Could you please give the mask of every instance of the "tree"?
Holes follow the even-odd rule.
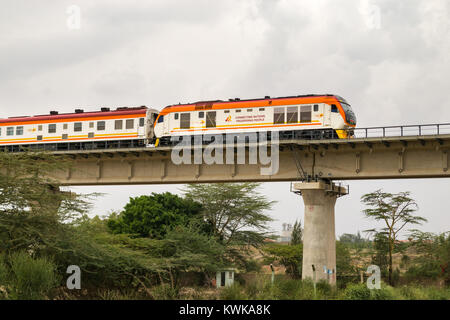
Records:
[[[372,263],[380,267],[380,269],[384,277],[388,273],[389,263],[389,243],[388,234],[385,232],[378,232],[374,234],[373,243],[373,247],[374,251],[372,257]]]
[[[343,243],[340,241],[336,241],[336,277],[339,278],[348,276],[354,274],[356,270],[352,263],[352,259],[350,251],[348,247],[345,243]]]
[[[201,211],[202,219],[211,229],[211,235],[217,239],[226,247],[229,256],[241,261],[246,260],[242,253],[250,247],[259,247],[263,244],[265,239],[271,236],[267,223],[274,220],[265,212],[271,208],[274,202],[268,200],[263,196],[258,193],[256,189],[261,185],[257,183],[218,183],[214,184],[191,184],[184,190],[186,198],[200,203],[202,207]]]
[[[200,204],[190,199],[184,199],[168,192],[159,194],[153,193],[149,196],[142,196],[133,198],[125,205],[124,209],[119,215],[113,214],[108,220],[108,226],[112,232],[117,234],[122,233],[131,234],[140,237],[149,237],[157,239],[162,239],[167,232],[180,225],[187,226],[190,220],[199,215],[201,207]]]
[[[422,278],[442,278],[448,285],[450,282],[450,231],[439,234],[424,232],[417,230],[412,230],[410,237],[413,246],[418,254],[413,260],[414,265],[407,269],[407,275]]]
[[[302,269],[303,245],[301,244],[291,245],[273,244],[269,244],[262,248],[267,257],[267,262],[271,263],[275,261],[279,263],[285,267],[285,273],[296,279],[301,278],[302,273]]]
[[[363,210],[366,217],[375,219],[377,221],[384,221],[386,226],[386,227],[381,230],[386,233],[388,240],[388,264],[389,284],[393,286],[392,272],[393,274],[392,263],[392,256],[397,238],[401,230],[408,224],[420,224],[423,222],[427,221],[424,217],[412,215],[418,208],[418,206],[414,200],[408,196],[411,194],[408,192],[401,192],[397,194],[385,193],[380,190],[375,191],[375,192],[363,195],[361,198],[362,202],[369,208]]]
[[[64,234],[67,223],[85,214],[89,208],[89,204],[86,199],[73,193],[60,191],[59,183],[50,177],[55,171],[65,169],[70,166],[70,162],[63,158],[48,154],[31,152],[12,153],[0,152],[0,252],[8,253],[23,250],[39,255],[40,251],[53,247],[57,244],[56,239]]]
[[[291,235],[291,240],[290,244],[292,245],[296,245],[302,243],[302,233],[303,231],[301,225],[301,221],[297,222],[297,220],[294,224]]]

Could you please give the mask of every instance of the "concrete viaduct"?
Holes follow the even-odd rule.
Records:
[[[335,218],[334,206],[337,198],[348,193],[348,189],[332,181],[341,180],[374,179],[426,178],[450,177],[449,164],[450,132],[442,134],[438,129],[431,134],[424,132],[420,125],[418,134],[405,135],[401,126],[401,134],[387,135],[386,128],[382,128],[382,135],[370,137],[367,129],[361,129],[356,138],[339,140],[299,140],[279,141],[279,171],[271,175],[261,175],[260,170],[263,165],[246,163],[240,164],[174,164],[171,158],[173,149],[165,147],[155,148],[67,151],[53,152],[73,158],[73,168],[55,173],[55,177],[65,186],[91,185],[160,184],[206,183],[256,181],[260,182],[283,181],[292,181],[294,192],[302,195],[305,204],[303,278],[326,279],[333,285],[336,280]],[[247,145],[243,148],[247,157],[251,146]]]

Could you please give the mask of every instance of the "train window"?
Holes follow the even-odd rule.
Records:
[[[174,114],[174,119],[177,120],[179,119],[179,114],[177,113]]]
[[[144,127],[145,123],[145,118],[139,118],[139,125],[140,127]]]
[[[319,110],[319,106],[318,105],[314,105],[314,112],[317,112]]]
[[[159,116],[158,121],[158,123],[160,123],[164,122],[164,116]]]
[[[336,105],[334,104],[332,104],[331,107],[331,112],[338,113],[338,110]]]
[[[265,108],[259,108],[259,111],[265,111]]]
[[[297,123],[298,121],[298,107],[296,106],[294,107],[288,107],[287,110],[287,123]]]
[[[37,137],[37,141],[42,141],[43,140],[43,136],[42,135],[38,135]]]
[[[97,130],[100,131],[104,131],[106,126],[106,125],[105,121],[98,121],[97,124]]]
[[[254,110],[252,109],[247,109],[247,112],[252,112]]]
[[[80,122],[75,122],[74,125],[74,132],[81,132],[82,130],[82,123]]]
[[[204,118],[204,112],[202,111],[200,112],[199,113],[199,118]]]
[[[92,132],[88,133],[88,138],[94,138],[94,134],[95,133]]]
[[[63,130],[67,130],[68,129],[68,125],[69,124],[65,123],[63,125]]]
[[[48,127],[48,133],[56,133],[56,124],[49,124]]]
[[[127,119],[126,122],[126,129],[133,129],[134,127],[134,119]]]
[[[206,112],[206,126],[207,128],[216,127],[216,111]]]
[[[285,109],[281,107],[282,108],[275,108],[274,111],[274,124],[280,124],[285,123]]]
[[[303,106],[301,107],[300,118],[300,122],[303,123],[307,122],[311,122],[311,109],[312,111],[311,105],[307,106]]]
[[[38,125],[38,131],[42,131],[43,130],[43,126],[42,125]]]
[[[23,126],[19,126],[17,127],[16,128],[16,135],[23,135]]]
[[[190,129],[190,113],[181,113],[180,116],[180,129]]]
[[[89,128],[94,128],[94,122],[90,122],[89,124]]]
[[[115,120],[115,130],[121,130],[123,127],[123,121],[121,120]]]
[[[62,134],[62,139],[64,140],[68,139],[68,134]]]
[[[7,131],[6,135],[9,136],[13,136],[14,134],[14,127],[7,127]]]
[[[240,111],[242,110],[238,109],[234,111],[237,113],[242,112]]]
[[[231,111],[229,110],[224,110],[224,113],[229,113]]]

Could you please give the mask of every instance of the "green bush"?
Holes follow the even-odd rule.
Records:
[[[398,289],[398,290],[403,299],[410,300],[425,300],[429,299],[427,290],[421,286],[416,287],[408,286],[404,286]]]
[[[408,286],[404,286],[398,289],[398,293],[403,299],[408,300],[450,300],[450,288],[425,287],[421,286],[414,286],[416,287]]]
[[[345,290],[344,293],[344,298],[350,300],[370,300],[371,296],[370,289],[368,289],[366,284],[362,283],[359,284],[349,284]]]
[[[326,280],[321,280],[316,283],[316,295],[318,299],[326,299],[335,298],[337,293],[336,288],[331,286]]]
[[[395,291],[392,287],[383,285],[382,283],[381,288],[382,289],[375,289],[371,290],[371,299],[374,300],[396,300],[396,296]]]
[[[450,289],[448,288],[445,289],[441,289],[433,287],[428,287],[430,288],[426,288],[425,293],[426,291],[426,297],[431,300],[450,300]]]
[[[22,251],[14,253],[9,257],[10,269],[10,276],[11,298],[16,299],[24,300],[39,299],[45,299],[49,293],[59,282],[55,272],[56,266],[46,258],[38,258],[34,259],[27,253]]]

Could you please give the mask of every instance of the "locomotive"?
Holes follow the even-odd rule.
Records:
[[[92,113],[77,108],[74,113],[59,114],[56,110],[44,115],[13,117],[0,120],[0,148],[11,151],[18,151],[24,148],[54,150],[75,150],[98,149],[170,146],[180,137],[209,136],[231,134],[244,134],[265,132],[269,138],[272,132],[278,132],[280,140],[289,139],[343,139],[352,137],[352,130],[356,125],[356,117],[350,105],[339,95],[306,95],[272,98],[268,96],[264,98],[243,100],[238,99],[203,101],[187,104],[169,105],[160,111],[143,106],[139,107],[123,107],[112,110],[106,107]]]

